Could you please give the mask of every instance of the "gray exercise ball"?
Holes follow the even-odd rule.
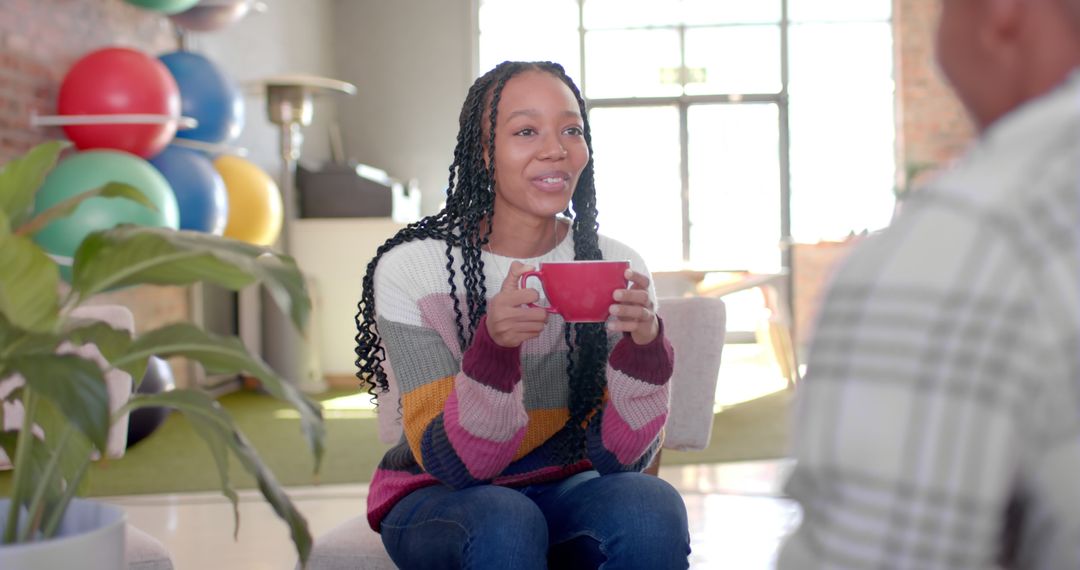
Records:
[[[130,413],[129,418],[127,440],[127,446],[130,447],[141,441],[153,433],[164,422],[171,410],[167,407],[147,407],[137,409]],[[151,356],[141,382],[136,390],[137,394],[156,394],[172,390],[176,387],[172,369],[168,362],[155,356]]]
[[[176,25],[186,30],[206,32],[219,30],[233,24],[241,19],[251,10],[252,0],[201,0],[198,4],[183,12],[168,16]]]

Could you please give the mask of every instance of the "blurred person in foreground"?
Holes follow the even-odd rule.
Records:
[[[951,569],[1021,568],[1054,570],[1080,568],[1080,162],[1080,0],[943,0],[936,43],[939,64],[978,127],[978,140],[962,159],[907,201],[893,226],[857,247],[836,276],[824,302],[795,409],[793,452],[797,462],[786,489],[803,507],[802,525],[784,542],[777,563],[782,570],[830,568]]]

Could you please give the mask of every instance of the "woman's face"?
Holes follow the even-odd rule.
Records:
[[[513,214],[547,219],[567,209],[581,173],[590,158],[584,135],[584,125],[575,96],[560,79],[544,71],[530,70],[516,75],[504,85],[498,106],[495,139],[495,215]]]

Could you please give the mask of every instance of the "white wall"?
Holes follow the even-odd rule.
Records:
[[[221,31],[190,36],[189,48],[209,56],[239,83],[271,75],[297,73],[321,75],[354,83],[359,91],[355,97],[335,96],[316,99],[315,124],[306,129],[302,161],[316,165],[330,158],[327,126],[336,120],[341,125],[347,157],[385,170],[398,180],[418,179],[423,197],[422,214],[434,213],[442,202],[457,132],[457,120],[461,105],[474,78],[475,0],[262,0],[269,6],[266,13],[253,13],[234,26]],[[304,222],[321,227],[315,220],[300,220],[294,225],[300,250],[333,252],[337,269],[346,268],[353,273],[334,275],[319,286],[323,307],[316,319],[323,319],[322,364],[328,374],[352,374],[353,317],[360,290],[360,276],[376,246],[390,234],[364,238],[347,232],[335,236],[305,229]],[[276,178],[280,170],[278,128],[268,122],[262,97],[248,96],[245,129],[235,145],[249,149],[250,159]],[[257,297],[240,296],[240,334],[246,344],[258,353],[260,347]],[[320,256],[304,253],[297,261],[310,273],[320,276]],[[325,241],[343,242],[348,244],[343,258],[341,248],[325,247]],[[351,221],[346,227],[358,231],[366,226]]]
[[[314,166],[329,159],[328,124],[339,120],[348,157],[385,170],[399,180],[418,178],[423,195],[422,214],[433,213],[442,202],[457,132],[457,120],[461,104],[474,78],[475,0],[263,0],[269,8],[265,13],[252,13],[231,27],[215,32],[189,35],[189,48],[211,57],[238,83],[283,73],[315,74],[351,82],[359,88],[357,96],[330,96],[315,99],[315,123],[306,129],[302,160]],[[276,178],[280,170],[278,129],[267,121],[263,97],[248,95],[245,129],[235,144],[250,150],[249,158]]]
[[[311,324],[316,352],[324,375],[335,378],[350,377],[355,371],[357,329],[354,318],[362,291],[361,285],[369,260],[375,255],[377,248],[403,226],[384,218],[338,218],[334,219],[300,219],[294,223],[293,248],[298,264],[314,285],[313,311]],[[327,247],[327,244],[349,244],[348,255],[343,257],[341,247]]]
[[[423,195],[422,214],[432,214],[443,200],[457,132],[457,121],[461,105],[474,78],[472,53],[475,41],[473,0],[334,0],[334,53],[340,78],[358,85],[358,96],[343,102],[339,110],[348,155],[361,162],[384,169],[398,179],[418,178]]]
[[[268,76],[290,73],[317,75],[339,79],[334,63],[334,9],[332,0],[262,0],[269,8],[264,13],[252,12],[233,26],[215,32],[190,34],[189,49],[202,53],[220,65],[226,73],[240,84]],[[280,170],[279,147],[279,129],[267,120],[264,96],[249,93],[246,97],[246,120],[244,129],[235,144],[250,151],[248,159],[260,166],[277,180]],[[337,119],[338,96],[316,98],[313,124],[304,130],[305,137],[301,161],[318,165],[330,158],[327,126]]]
[[[252,12],[234,25],[214,32],[190,33],[187,40],[189,50],[203,54],[219,65],[226,74],[240,85],[273,75],[302,74],[339,78],[334,63],[334,8],[332,0],[262,0],[267,6],[266,12]],[[248,150],[248,159],[262,168],[280,183],[280,128],[267,119],[265,95],[254,89],[245,89],[245,125],[234,145]],[[305,128],[301,162],[317,165],[330,159],[328,125],[337,121],[339,96],[327,96],[314,99],[314,123]],[[262,309],[257,287],[248,287],[237,298],[239,321],[236,330],[215,331],[221,333],[238,334],[248,348],[257,354],[262,354]],[[213,292],[214,299],[204,299],[206,307],[231,306],[230,296]]]

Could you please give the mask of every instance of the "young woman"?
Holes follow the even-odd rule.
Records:
[[[359,377],[373,394],[386,392],[389,369],[401,395],[403,440],[386,454],[371,481],[367,518],[400,568],[646,568],[654,570],[688,567],[689,541],[685,506],[677,492],[663,480],[641,473],[658,449],[667,413],[673,354],[655,310],[655,294],[641,256],[623,244],[598,235],[589,124],[581,94],[559,65],[549,62],[504,62],[475,81],[463,105],[445,209],[407,227],[385,243],[367,268],[357,319]],[[629,288],[615,292],[608,323],[566,325],[561,317],[528,305],[539,300],[539,292],[518,286],[519,275],[543,261],[627,259]]]

